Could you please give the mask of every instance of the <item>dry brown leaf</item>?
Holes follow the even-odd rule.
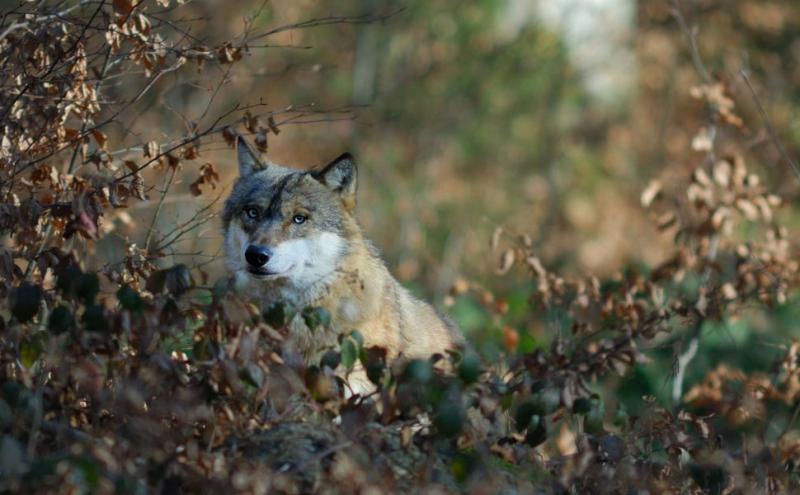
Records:
[[[222,131],[222,136],[226,142],[230,146],[234,148],[238,134],[231,126],[226,126]]]
[[[662,186],[660,181],[656,180],[651,180],[648,185],[644,190],[641,195],[640,199],[642,206],[646,208],[649,207],[656,198],[660,194]]]
[[[200,186],[205,184],[210,185],[212,189],[215,189],[220,179],[219,175],[212,164],[206,163],[200,167],[200,177],[190,184],[190,191],[195,196],[201,196],[202,191]]]
[[[708,152],[712,150],[713,146],[713,140],[710,132],[706,127],[702,127],[694,137],[692,141],[691,146],[692,150],[700,152]]]
[[[99,147],[104,150],[106,150],[107,138],[106,134],[99,130],[93,128],[92,134]]]
[[[134,7],[138,4],[138,0],[113,0],[113,7],[116,13],[124,17],[130,15]]]
[[[504,275],[508,273],[513,266],[515,261],[515,249],[511,248],[506,249],[501,257],[501,261],[499,266],[495,272],[498,275]]]
[[[255,143],[257,150],[263,153],[266,153],[268,149],[268,143],[267,136],[266,132],[262,130],[257,133],[255,137]]]
[[[503,226],[497,226],[494,230],[491,237],[490,248],[492,251],[496,251],[499,246],[501,237],[503,233]]]
[[[157,142],[153,141],[148,141],[143,147],[144,158],[153,159],[160,155],[160,146]]]
[[[503,339],[506,350],[510,352],[515,352],[518,346],[519,342],[519,333],[514,329],[505,325],[503,328]]]

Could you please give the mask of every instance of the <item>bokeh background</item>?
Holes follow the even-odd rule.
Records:
[[[268,160],[299,167],[318,166],[347,149],[359,157],[359,220],[401,282],[417,293],[453,314],[478,349],[490,358],[503,351],[503,326],[519,331],[521,351],[546,344],[558,329],[558,316],[529,311],[530,278],[521,272],[498,277],[499,254],[489,248],[493,231],[502,226],[505,236],[529,235],[544,264],[567,275],[589,273],[601,276],[657,263],[668,255],[672,238],[657,231],[638,201],[642,189],[654,177],[668,184],[684,181],[705,155],[692,151],[691,141],[707,118],[701,102],[690,97],[690,88],[702,82],[686,35],[670,12],[671,3],[659,0],[483,0],[335,1],[279,0],[245,2],[198,1],[187,6],[195,15],[173,21],[190,37],[209,44],[304,21],[344,15],[364,15],[364,21],[288,29],[250,44],[243,63],[207,69],[212,75],[166,74],[147,96],[149,111],[125,117],[117,132],[133,146],[149,140],[165,141],[192,122],[208,122],[234,105],[264,102],[269,109],[304,108],[314,110],[269,137]],[[726,81],[747,126],[739,142],[769,186],[792,202],[799,187],[766,132],[750,91],[737,74],[745,69],[789,154],[797,157],[800,140],[797,111],[800,71],[800,6],[791,0],[696,0],[677,3],[695,34],[700,57],[711,76]],[[696,381],[723,356],[747,369],[765,365],[775,354],[769,343],[795,333],[796,305],[789,304],[770,315],[725,322],[708,337],[687,382]],[[175,184],[160,213],[157,228],[167,232],[215,201],[216,212],[237,174],[233,151],[219,135],[203,139],[200,158],[184,168],[212,162],[221,175],[220,185],[195,198],[187,180]],[[164,263],[184,262],[201,266],[211,279],[224,276],[219,219],[212,219],[184,237]],[[98,248],[99,260],[119,258],[123,239],[144,239],[157,201],[136,205],[108,223],[115,233]],[[620,390],[662,396],[667,393],[674,341],[666,341],[654,350],[655,362],[637,369]],[[481,284],[506,298],[510,310],[500,319],[469,296],[448,301],[448,289],[461,277]],[[781,214],[795,225],[791,206]]]

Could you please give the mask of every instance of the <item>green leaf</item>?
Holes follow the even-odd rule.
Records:
[[[0,472],[6,477],[14,477],[22,475],[28,471],[29,467],[23,447],[17,440],[10,436],[3,436],[0,440]]]
[[[584,428],[587,433],[595,435],[601,434],[605,431],[604,426],[604,413],[601,407],[595,407],[585,416],[584,423]]]
[[[207,306],[213,303],[214,298],[216,294],[215,290],[216,286],[211,290],[196,290],[193,294],[193,303],[204,306]]]
[[[475,454],[460,452],[454,456],[450,464],[450,471],[455,479],[460,483],[464,483],[468,479],[469,475],[475,471],[475,465],[476,463]]]
[[[320,327],[326,328],[330,326],[331,319],[331,315],[325,308],[317,307],[306,307],[302,312],[302,317],[309,329],[314,330]]]
[[[26,282],[22,284],[11,292],[10,297],[10,301],[11,311],[14,317],[19,321],[23,323],[30,321],[38,313],[41,300],[42,300],[42,291],[40,287]]]
[[[96,296],[100,290],[100,284],[99,279],[95,273],[85,273],[78,276],[74,283],[74,293],[84,304],[89,305],[93,303]]]
[[[350,338],[345,338],[341,344],[341,358],[342,364],[347,370],[351,370],[355,364],[359,354],[357,345],[354,339]]]
[[[506,393],[501,396],[501,402],[500,400],[501,407],[503,411],[507,411],[512,407],[513,403],[513,395],[510,393]]]
[[[428,360],[419,359],[415,359],[408,362],[404,371],[404,376],[406,380],[421,384],[425,384],[431,381],[434,375],[432,363]]]
[[[73,288],[79,276],[81,276],[82,272],[78,266],[73,264],[70,264],[57,271],[57,280],[56,287],[66,296],[72,295]]]
[[[356,331],[355,329],[351,331],[350,336],[357,342],[358,346],[359,349],[363,348],[364,344],[364,338],[362,334],[357,330]]]
[[[13,408],[18,406],[21,401],[23,394],[24,389],[18,382],[12,381],[5,381],[2,386],[2,391],[4,400]]]
[[[117,297],[121,307],[131,311],[138,312],[142,310],[143,306],[143,302],[138,292],[128,285],[123,285],[117,292]]]
[[[70,330],[74,327],[74,318],[70,310],[66,306],[59,305],[52,310],[48,319],[48,329],[55,334],[60,334]]]
[[[27,368],[31,368],[42,354],[43,347],[41,339],[34,337],[23,341],[20,345],[20,358],[23,365]]]
[[[440,400],[433,422],[437,430],[440,435],[448,438],[456,436],[463,430],[464,412],[460,400]]]
[[[536,406],[538,413],[542,415],[546,415],[551,413],[558,409],[560,406],[561,399],[559,390],[557,388],[550,386],[545,386],[532,396],[531,400]]]
[[[103,332],[107,330],[108,324],[104,310],[102,306],[97,304],[90,304],[86,309],[83,315],[82,320],[87,330],[93,332]]]
[[[4,429],[8,427],[12,424],[13,417],[13,412],[11,408],[5,400],[0,399],[0,428]]]
[[[336,369],[342,361],[340,353],[336,351],[331,349],[326,352],[323,356],[320,362],[320,367],[323,368],[327,366],[332,370]]]
[[[288,323],[289,319],[288,320],[289,313],[285,304],[279,302],[271,305],[263,312],[263,316],[265,323],[274,328],[282,328]]]
[[[531,393],[534,394],[540,392],[545,389],[547,385],[547,381],[545,380],[536,380],[531,384],[530,389]]]
[[[592,409],[592,404],[591,400],[587,398],[582,397],[576,399],[573,404],[572,412],[575,414],[582,415],[588,414]]]
[[[476,382],[479,378],[483,371],[479,358],[475,353],[466,353],[462,359],[458,366],[458,376],[464,383],[468,384]]]
[[[93,492],[99,483],[101,467],[98,465],[98,461],[91,457],[87,456],[83,456],[74,459],[73,464],[77,469],[77,473],[84,483],[83,484],[87,492]]]
[[[534,416],[543,415],[545,414],[544,408],[539,403],[532,401],[527,401],[522,403],[518,406],[514,416],[515,423],[517,431],[522,431],[526,429]]]
[[[525,437],[525,441],[530,447],[535,447],[546,441],[547,437],[547,429],[545,420],[541,416],[535,415],[531,419],[529,425],[528,423],[527,432]]]
[[[212,289],[212,298],[220,299],[226,295],[230,290],[230,282],[224,278],[217,281],[214,285]],[[209,301],[208,304],[210,304],[213,300]]]
[[[628,414],[623,405],[620,405],[617,409],[615,416],[612,423],[616,426],[623,427],[627,426],[627,424],[630,418]]]

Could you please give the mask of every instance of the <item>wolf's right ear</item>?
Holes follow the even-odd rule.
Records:
[[[356,200],[357,174],[357,168],[353,156],[349,153],[344,153],[323,168],[323,169],[313,173],[314,177],[340,196],[346,209],[352,210],[355,206]]]
[[[246,177],[265,168],[264,166],[257,157],[244,138],[241,135],[237,137],[237,153],[240,177]]]

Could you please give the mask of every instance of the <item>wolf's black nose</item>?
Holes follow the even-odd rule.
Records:
[[[263,246],[251,245],[247,247],[245,254],[245,259],[252,267],[260,268],[268,262],[271,254],[269,249]]]

